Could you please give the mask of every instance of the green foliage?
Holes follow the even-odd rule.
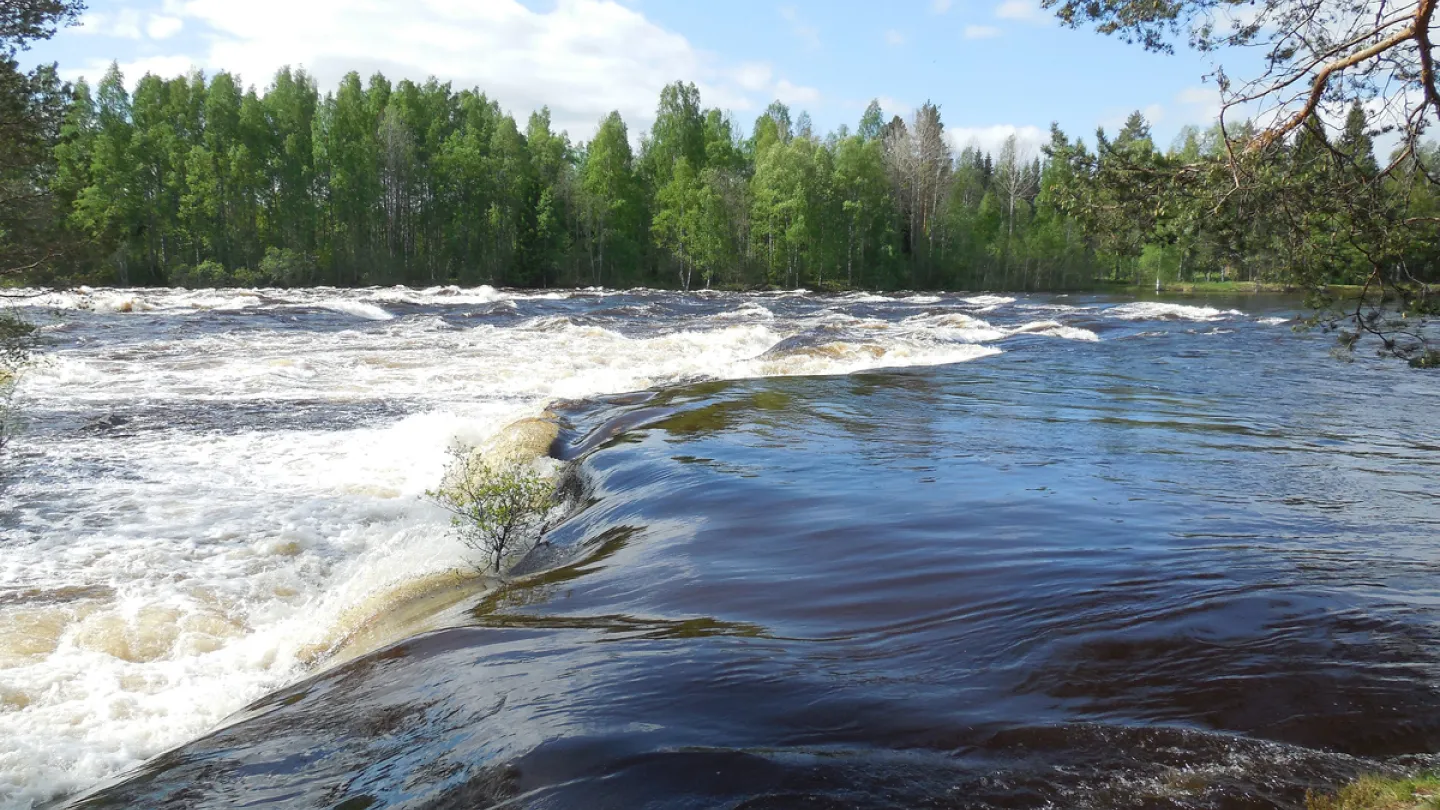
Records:
[[[694,84],[667,85],[638,157],[619,113],[605,116],[591,142],[578,144],[552,129],[548,109],[533,114],[523,133],[512,118],[478,91],[453,92],[448,85],[345,76],[335,92],[322,97],[308,74],[282,69],[262,96],[242,88],[233,75],[141,78],[132,97],[114,65],[93,92],[82,82],[65,112],[52,186],[70,227],[95,246],[80,269],[101,282],[203,286],[483,282],[509,285],[798,286],[1039,286],[1084,281],[1094,258],[1062,236],[1058,209],[1052,208],[1045,229],[1030,233],[1039,167],[1014,152],[992,172],[989,157],[973,153],[964,194],[951,194],[955,175],[936,106],[922,107],[909,138],[905,124],[883,125],[878,103],[867,109],[856,136],[818,138],[807,121],[779,102],[769,105],[748,140],[741,139],[728,115],[703,107]],[[995,227],[997,204],[1003,209],[1003,233]]]
[[[705,113],[701,108],[699,91],[693,83],[676,82],[663,87],[656,113],[656,120],[648,137],[645,141],[642,159],[645,173],[654,188],[658,188],[668,183],[681,160],[685,160],[694,172],[704,168],[706,157],[706,128]]]
[[[206,260],[193,267],[179,266],[172,271],[170,277],[170,283],[178,287],[201,288],[216,288],[233,286],[233,276],[218,262],[211,260]]]
[[[258,275],[267,283],[283,287],[303,286],[313,284],[318,280],[314,262],[311,257],[289,248],[277,248],[272,246],[267,248],[264,258],[260,262]]]
[[[638,254],[641,242],[639,237],[643,214],[640,189],[633,167],[633,158],[626,127],[618,112],[613,112],[603,119],[595,136],[586,149],[578,169],[578,241],[584,248],[590,283],[600,285],[618,278],[620,270]]]
[[[713,230],[707,227],[710,223],[706,213],[714,208],[709,189],[696,174],[688,159],[681,157],[675,161],[670,180],[657,192],[652,229],[657,246],[670,252],[678,262],[681,289],[690,290],[693,273],[697,266],[708,269],[717,250]],[[706,271],[707,285],[709,275]]]
[[[1440,778],[1430,775],[1401,779],[1366,775],[1341,788],[1335,795],[1313,792],[1307,793],[1306,810],[1440,810]]]
[[[56,149],[66,122],[66,106],[73,88],[60,80],[56,65],[43,65],[28,71],[21,70],[17,55],[36,41],[50,38],[58,28],[73,23],[85,6],[77,0],[30,0],[0,4],[0,278],[20,276],[45,278],[53,275],[66,256],[77,251],[75,241],[63,226],[63,201],[49,191],[57,172]]]
[[[878,140],[882,136],[884,125],[884,119],[883,112],[878,100],[872,100],[866,109],[859,123],[856,134],[865,142]]]
[[[1433,349],[1427,349],[1409,358],[1410,365],[1415,368],[1425,368],[1429,369],[1440,368],[1440,351]]]
[[[1440,218],[1440,195],[1432,181],[1440,154],[1433,146],[1405,158],[1419,168],[1406,182],[1376,175],[1372,139],[1356,107],[1333,145],[1319,128],[1272,146],[1243,188],[1236,188],[1224,133],[1189,128],[1167,152],[1154,145],[1149,123],[1137,111],[1113,139],[1098,132],[1093,152],[1055,127],[1040,155],[1011,138],[995,153],[949,147],[939,106],[924,103],[909,120],[884,120],[878,102],[867,107],[855,134],[815,135],[805,115],[773,102],[743,139],[727,114],[704,107],[694,84],[667,85],[637,156],[621,115],[607,114],[588,144],[554,131],[548,109],[531,114],[524,128],[479,91],[350,74],[324,97],[306,73],[282,69],[262,96],[229,74],[140,80],[132,98],[114,65],[95,88],[77,84],[58,130],[50,187],[69,227],[93,247],[76,267],[105,282],[199,286],[487,283],[520,286],[554,285],[1006,289],[1084,288],[1099,282],[1185,284],[1239,281],[1323,290],[1330,284],[1363,284],[1382,268],[1386,294],[1401,296],[1412,318],[1422,313],[1440,262],[1440,231],[1404,225]],[[1401,337],[1393,353],[1414,356],[1421,343]]]
[[[1103,140],[1083,182],[1072,184],[1065,209],[1080,218],[1116,258],[1116,274],[1143,252],[1140,242],[1173,244],[1181,268],[1190,260],[1219,269],[1222,281],[1239,270],[1255,281],[1281,280],[1307,290],[1320,312],[1312,322],[1338,332],[1342,349],[1378,343],[1379,353],[1426,366],[1432,351],[1428,319],[1436,314],[1438,296],[1433,289],[1440,263],[1440,165],[1434,144],[1422,140],[1440,118],[1440,87],[1429,56],[1437,23],[1434,2],[1419,2],[1393,15],[1377,15],[1364,3],[1251,0],[1243,22],[1218,12],[1229,4],[1204,0],[1042,0],[1068,26],[1088,25],[1156,51],[1171,52],[1178,41],[1214,54],[1222,123],[1242,108],[1266,124],[1219,127],[1203,139],[1192,131],[1181,148],[1164,157],[1155,152],[1143,121],[1134,115],[1113,144]],[[1244,74],[1231,74],[1217,56],[1222,49],[1244,50]],[[1374,136],[1389,134],[1397,145],[1385,163],[1375,159]],[[1360,285],[1361,294],[1342,303],[1329,294],[1331,284]],[[1334,134],[1326,120],[1346,108],[1343,126]]]
[[[451,451],[452,460],[439,489],[427,492],[427,497],[451,514],[452,526],[463,543],[481,556],[476,569],[501,574],[505,562],[513,556],[527,551],[543,538],[546,518],[556,502],[555,485],[524,462],[488,460],[473,448],[458,446]]]
[[[76,247],[58,212],[67,201],[51,192],[50,185],[59,179],[57,153],[67,128],[74,124],[66,115],[66,102],[75,92],[59,80],[55,65],[42,66],[28,72],[20,70],[16,56],[36,41],[49,39],[59,28],[74,22],[85,6],[77,0],[31,0],[0,4],[0,277],[52,277],[59,262]],[[0,454],[8,444],[16,427],[15,388],[35,346],[36,329],[9,309],[0,309]]]

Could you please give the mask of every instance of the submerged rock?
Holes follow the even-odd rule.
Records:
[[[553,414],[547,411],[540,417],[531,417],[518,420],[502,430],[494,437],[476,450],[487,464],[494,466],[506,466],[528,463],[538,458],[551,456],[551,449],[559,434],[560,428]]]
[[[97,432],[110,431],[125,425],[131,421],[130,417],[114,414],[107,414],[98,418],[92,420],[85,424],[84,429],[88,431]]]

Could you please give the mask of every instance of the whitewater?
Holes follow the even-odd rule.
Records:
[[[33,290],[5,302],[41,326],[42,350],[18,392],[28,423],[11,451],[0,501],[0,791],[0,808],[27,808],[81,790],[214,728],[250,702],[309,674],[445,620],[443,611],[460,597],[424,598],[477,589],[467,550],[450,534],[446,515],[423,495],[440,480],[451,445],[481,443],[516,419],[539,414],[549,404],[700,380],[838,374],[978,361],[1014,351],[1082,351],[1112,338],[1108,329],[1139,321],[1180,321],[1204,331],[1228,320],[1255,319],[1239,311],[1180,303],[1075,301],[1062,297],[758,294],[588,290],[528,292],[440,287],[349,290]],[[414,622],[386,622],[402,606]]]

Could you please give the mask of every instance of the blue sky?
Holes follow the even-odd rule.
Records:
[[[556,122],[578,139],[588,138],[603,113],[619,108],[633,130],[649,126],[660,86],[678,78],[697,82],[707,105],[730,109],[745,128],[774,97],[810,113],[819,131],[855,123],[868,100],[878,97],[889,116],[928,100],[938,103],[956,146],[974,142],[992,148],[1009,132],[1037,145],[1053,120],[1090,142],[1098,125],[1113,131],[1128,112],[1139,108],[1153,121],[1157,142],[1168,143],[1182,125],[1212,121],[1217,105],[1214,85],[1203,80],[1212,67],[1197,54],[1158,55],[1088,31],[1063,29],[1032,0],[895,0],[884,4],[859,0],[526,0],[91,0],[83,23],[34,48],[30,61],[57,61],[67,77],[97,78],[111,60],[118,60],[131,83],[149,70],[169,77],[192,69],[231,70],[262,89],[280,65],[303,65],[316,75],[323,93],[348,70],[421,80],[432,74],[459,87],[479,86],[521,118],[541,103],[551,106]]]

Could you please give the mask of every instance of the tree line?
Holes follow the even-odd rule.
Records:
[[[460,284],[575,286],[1048,289],[1085,287],[1099,281],[1283,280],[1292,277],[1294,255],[1285,245],[1296,226],[1260,209],[1217,214],[1212,197],[1185,196],[1171,169],[1203,160],[1218,165],[1228,142],[1219,129],[1187,128],[1167,150],[1156,147],[1144,117],[1135,112],[1113,140],[1098,132],[1095,152],[1053,126],[1049,145],[1030,154],[1012,136],[993,154],[972,146],[952,149],[937,105],[925,103],[906,120],[872,102],[855,128],[817,135],[808,115],[773,102],[745,133],[730,114],[703,106],[696,85],[678,81],[662,89],[653,127],[635,140],[618,112],[605,117],[588,143],[555,131],[547,108],[531,114],[523,129],[494,99],[432,79],[420,84],[352,73],[324,96],[304,70],[281,69],[262,95],[227,72],[167,79],[146,74],[131,93],[114,65],[93,89],[83,80],[67,89],[47,182],[63,237],[72,245],[54,275],[100,282],[180,286]],[[1378,170],[1363,116],[1356,112],[1335,145],[1351,160],[1333,170]],[[1295,161],[1331,155],[1308,140],[1326,139],[1318,125],[1286,145]],[[1385,189],[1409,207],[1438,208],[1434,186]],[[1347,281],[1361,268],[1331,261],[1328,280]],[[1434,267],[1431,245],[1417,245],[1416,267]],[[1414,158],[1440,167],[1435,148]],[[1147,186],[1146,175],[1166,179],[1165,188]]]

